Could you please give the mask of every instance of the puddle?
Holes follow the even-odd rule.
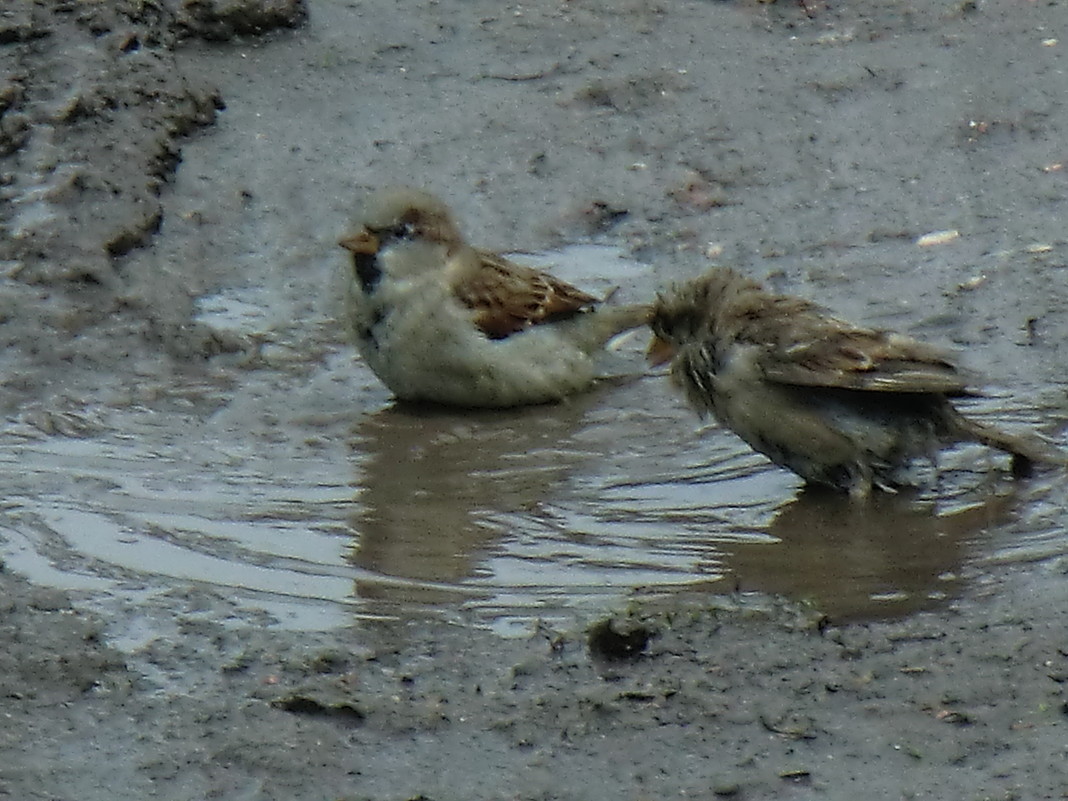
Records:
[[[906,614],[956,597],[985,563],[1047,559],[1068,553],[1063,482],[1051,475],[1016,485],[1000,478],[983,449],[967,448],[946,455],[947,472],[935,489],[913,496],[886,496],[861,509],[834,495],[798,492],[798,482],[713,426],[702,429],[662,376],[641,376],[640,341],[627,342],[610,359],[611,382],[567,405],[502,412],[448,412],[392,406],[385,392],[345,347],[322,338],[323,320],[299,327],[277,308],[269,285],[259,290],[233,290],[201,299],[201,320],[214,326],[252,333],[306,364],[224,370],[195,379],[174,375],[159,404],[99,410],[93,430],[84,438],[49,435],[19,420],[7,425],[0,465],[6,496],[0,517],[0,543],[6,564],[39,584],[70,589],[91,598],[129,597],[191,586],[210,586],[248,610],[267,610],[280,626],[311,630],[347,625],[356,619],[472,611],[483,624],[505,633],[527,630],[535,621],[615,608],[633,596],[686,591],[730,592],[760,590],[809,601],[839,619]],[[585,247],[528,258],[533,263],[557,263],[559,273],[597,291],[648,281],[646,266],[624,261],[612,249]],[[1008,416],[993,397],[976,410],[1008,423],[1034,424],[1037,412]]]

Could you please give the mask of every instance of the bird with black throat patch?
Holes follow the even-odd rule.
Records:
[[[420,189],[399,187],[373,191],[339,244],[351,254],[351,273],[346,276],[346,312],[355,344],[368,366],[398,399],[466,407],[500,408],[555,402],[590,388],[598,377],[598,354],[615,336],[648,323],[648,304],[618,305],[585,292],[545,272],[513,262],[497,254],[468,245],[444,202]]]

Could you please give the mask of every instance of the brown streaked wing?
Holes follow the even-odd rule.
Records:
[[[861,329],[825,331],[822,338],[787,346],[769,347],[761,360],[765,376],[774,382],[806,386],[852,389],[896,393],[935,393],[955,395],[968,393],[967,381],[949,357],[939,349],[899,335]]]
[[[532,326],[561,319],[591,308],[598,303],[599,299],[549,275],[535,269],[516,264],[492,252],[478,250],[479,266],[475,274],[466,276],[460,284],[454,287],[455,296],[474,312],[473,319],[476,326],[491,339],[501,339]]]

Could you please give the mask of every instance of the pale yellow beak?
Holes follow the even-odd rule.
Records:
[[[675,347],[664,339],[654,335],[646,351],[646,357],[649,363],[654,366],[659,366],[665,364],[673,359],[675,355]]]
[[[373,255],[377,253],[379,249],[380,243],[377,237],[373,234],[365,229],[361,229],[359,232],[342,238],[337,244],[355,254]]]

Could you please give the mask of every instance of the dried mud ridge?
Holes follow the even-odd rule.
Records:
[[[205,0],[136,0],[102,3],[36,0],[8,0],[0,14],[0,202],[0,258],[4,279],[0,287],[0,345],[7,347],[19,341],[38,343],[26,364],[8,364],[7,381],[15,390],[39,390],[44,380],[34,374],[41,359],[93,360],[101,355],[80,351],[72,340],[81,330],[108,321],[120,337],[131,332],[134,339],[164,340],[162,346],[191,350],[181,339],[197,339],[188,331],[160,331],[155,311],[125,290],[122,256],[147,244],[162,225],[161,189],[180,161],[180,140],[212,122],[224,102],[214,87],[190,82],[176,66],[175,50],[192,37],[216,41],[301,25],[307,15],[303,0],[212,2]],[[202,335],[195,346],[210,351],[219,344]],[[18,315],[32,330],[2,324]]]

